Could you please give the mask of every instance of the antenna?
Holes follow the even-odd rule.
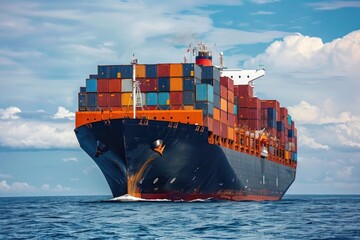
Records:
[[[220,68],[222,71],[223,67],[223,52],[221,52],[219,53],[220,63]]]
[[[132,87],[133,105],[133,118],[136,119],[136,111],[137,93],[137,86],[138,86],[136,82],[136,64],[138,63],[138,59],[135,58],[135,54],[133,54],[133,59],[132,57],[131,63],[133,67]]]

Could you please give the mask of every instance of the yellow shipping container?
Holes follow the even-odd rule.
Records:
[[[194,110],[194,106],[185,106],[187,105],[183,106],[183,109],[186,110]]]
[[[170,78],[170,91],[183,91],[183,79],[181,78]]]
[[[228,126],[227,130],[228,138],[228,139],[233,140],[234,140],[234,128]]]
[[[173,63],[171,64],[170,65],[170,77],[182,77],[183,75],[183,68],[181,63]]]
[[[214,113],[213,114],[214,119],[218,121],[220,121],[220,110],[219,109],[214,107],[213,110]]]
[[[122,106],[126,106],[131,105],[131,106],[133,105],[133,101],[131,95],[133,94],[131,93],[122,93],[121,96],[121,100]]]
[[[136,77],[139,78],[145,78],[146,76],[146,68],[144,64],[137,64],[136,67]]]
[[[117,74],[117,78],[121,78],[121,73],[119,71]]]
[[[285,159],[290,159],[290,152],[289,151],[285,151]]]
[[[226,112],[227,112],[228,108],[227,110],[227,100],[226,100],[222,98],[220,98],[220,109]]]

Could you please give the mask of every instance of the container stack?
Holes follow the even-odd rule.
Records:
[[[142,101],[144,108],[148,110],[161,109],[172,109],[176,110],[181,109],[195,109],[195,83],[200,83],[201,75],[201,68],[195,64],[191,63],[187,64],[175,63],[177,64],[136,64],[136,79],[139,83],[140,92],[142,93]],[[103,66],[98,66],[98,75],[90,75],[86,82],[86,87],[80,89],[79,96],[79,111],[114,110],[125,110],[133,105],[132,94],[132,83],[133,65],[105,65]]]

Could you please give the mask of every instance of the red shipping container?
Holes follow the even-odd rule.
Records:
[[[256,108],[249,108],[248,111],[248,115],[249,113],[248,118],[251,119],[255,119],[260,120],[260,109]]]
[[[282,143],[285,143],[285,131],[277,131],[276,136],[278,140]]]
[[[171,105],[170,109],[173,110],[180,110],[184,107],[181,105]]]
[[[170,105],[182,105],[183,101],[183,92],[170,92]]]
[[[275,137],[277,132],[277,129],[275,128],[267,128],[266,130],[268,131],[271,137]]]
[[[228,90],[234,91],[234,83],[233,79],[232,79],[228,77],[220,77],[220,84],[221,86],[225,86]]]
[[[220,112],[220,122],[223,123],[227,123],[227,112],[222,110]]]
[[[260,127],[260,120],[248,120],[248,127],[253,130],[258,130],[262,129]]]
[[[234,103],[234,92],[230,90],[228,90],[227,95],[228,102]]]
[[[261,103],[259,99],[255,97],[256,98],[248,98],[242,97],[238,97],[238,106],[240,107],[255,108],[259,108],[260,110],[261,104]]]
[[[99,93],[98,96],[98,106],[101,107],[108,107],[109,105],[109,95],[111,94],[105,93]]]
[[[283,107],[280,107],[280,118],[282,119],[283,118],[287,118],[288,114],[288,112],[287,108]]]
[[[203,120],[204,122],[204,126],[208,127],[209,132],[210,131],[213,131],[213,120],[214,122],[213,118],[207,117],[206,116]]]
[[[220,97],[227,100],[228,99],[227,96],[227,88],[224,86],[220,86]]]
[[[120,107],[121,105],[121,93],[111,93],[109,97],[109,102],[111,107]]]
[[[253,97],[253,87],[252,87],[249,85],[235,85],[234,88],[234,95],[237,96],[247,97],[248,98]]]
[[[213,121],[213,134],[219,136],[220,136],[220,121],[214,120]]]
[[[234,127],[236,119],[236,115],[229,113],[228,114],[228,126],[233,127]]]
[[[110,79],[109,82],[109,92],[114,92],[112,93],[121,92],[121,79]]]
[[[276,100],[261,100],[261,108],[275,108],[277,112],[280,112],[280,103]]]
[[[157,89],[158,85],[158,79],[156,78],[148,78],[144,79],[141,79],[137,80],[140,82],[140,91],[143,92],[155,92],[159,89]]]
[[[233,114],[234,112],[234,104],[230,102],[229,101],[227,105],[228,107],[227,112]]]
[[[220,132],[221,130],[220,135],[222,138],[227,138],[227,124],[225,123],[221,123],[221,129]]]
[[[108,93],[109,91],[109,79],[98,79],[97,82],[97,91],[99,92],[103,92]]]
[[[158,77],[169,77],[170,75],[170,64],[158,64],[157,67],[157,71]]]

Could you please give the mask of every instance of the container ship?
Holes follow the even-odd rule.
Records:
[[[97,74],[91,74],[86,80],[86,86],[80,88],[78,95],[78,111],[76,112],[75,133],[81,147],[96,163],[104,175],[114,197],[128,195],[144,199],[161,199],[189,201],[197,199],[206,199],[242,201],[280,200],[295,179],[297,163],[297,131],[294,123],[286,108],[281,106],[277,100],[263,100],[254,96],[254,81],[265,75],[265,70],[260,68],[255,70],[228,69],[214,66],[212,62],[212,53],[204,43],[194,49],[195,62],[175,63],[141,64],[134,58],[130,64],[120,65],[98,65]]]

